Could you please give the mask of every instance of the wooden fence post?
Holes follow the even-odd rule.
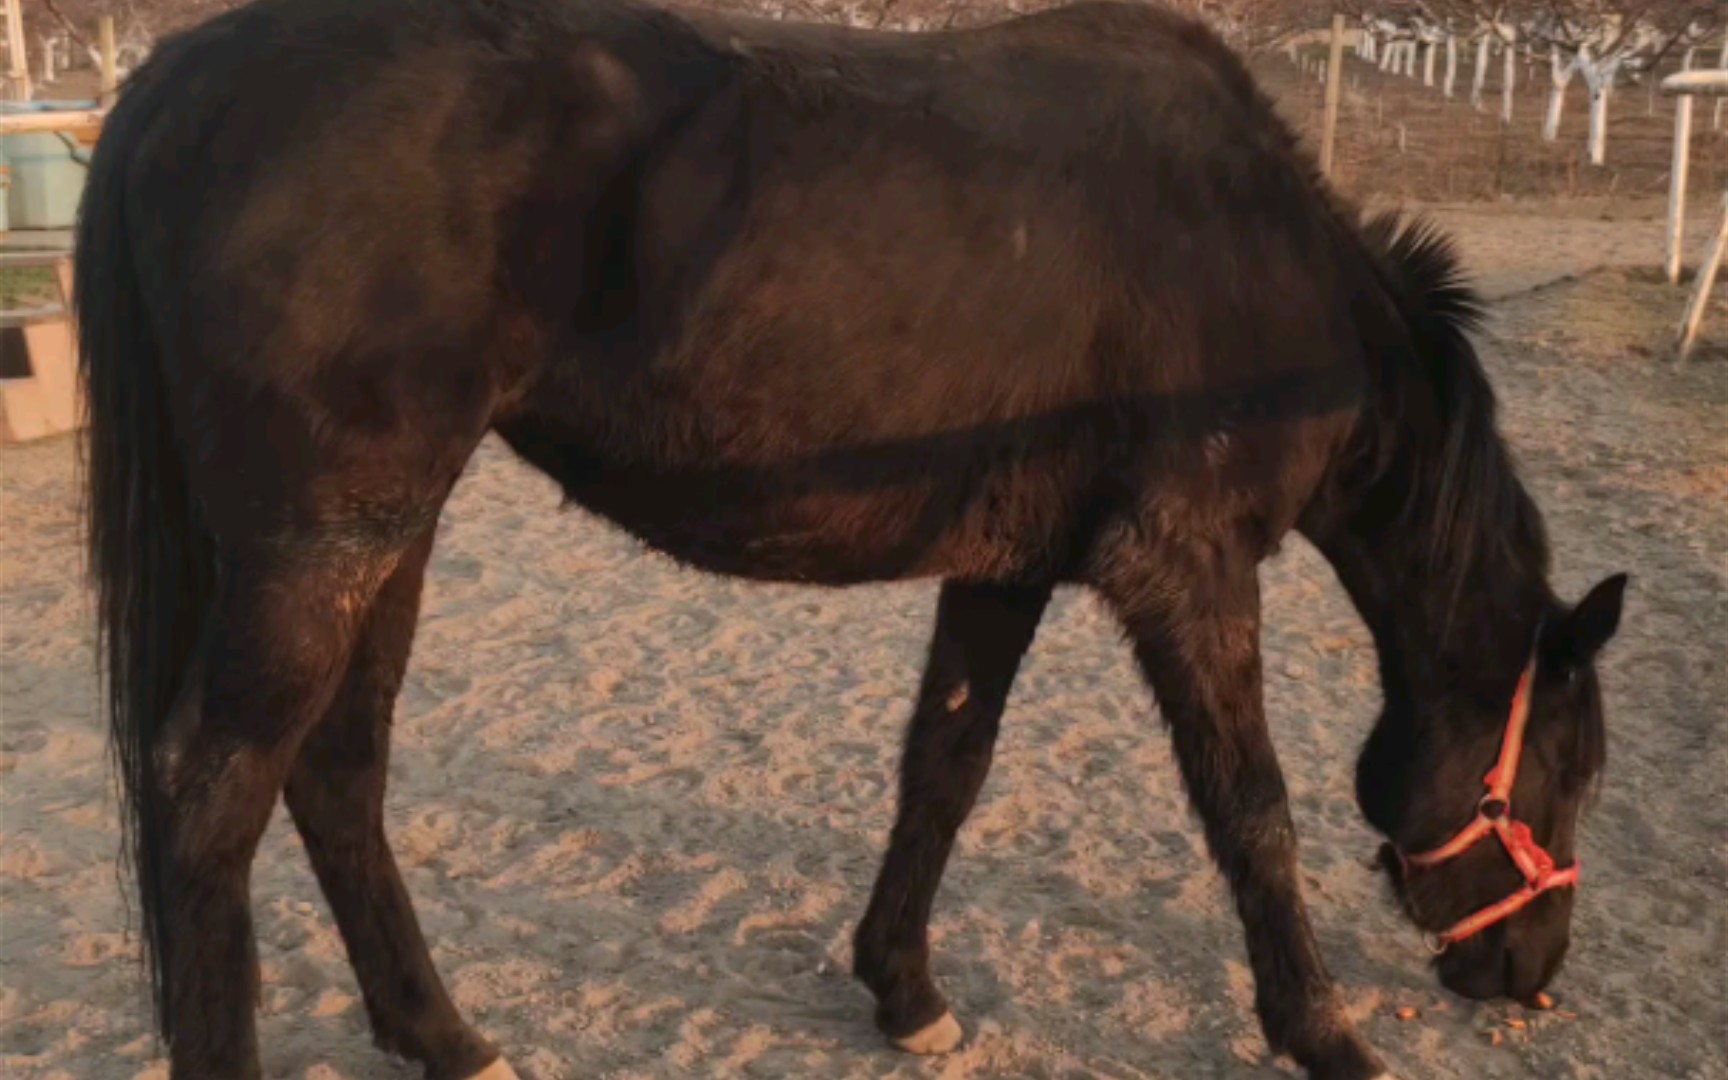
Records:
[[[1320,155],[1320,168],[1323,175],[1329,178],[1333,171],[1336,142],[1336,133],[1342,84],[1342,68],[1345,19],[1342,14],[1334,14],[1332,22],[1330,46],[1326,81],[1324,122]]]
[[[1681,268],[1693,108],[1693,95],[1683,94],[1676,99],[1676,106],[1667,225],[1665,275],[1670,285],[1678,282]]]
[[[1712,245],[1700,267],[1698,279],[1683,319],[1678,347],[1678,359],[1683,361],[1688,358],[1695,344],[1704,313],[1709,303],[1716,278],[1728,247],[1728,192],[1723,197],[1722,218]]]
[[[1509,37],[1505,45],[1503,72],[1502,107],[1502,122],[1509,126],[1513,121],[1516,79],[1517,27],[1508,27]]]
[[[30,100],[33,95],[27,60],[26,42],[20,0],[6,0],[5,12],[9,59],[9,80],[18,100]]]
[[[1723,125],[1724,105],[1728,103],[1728,98],[1720,97],[1716,99],[1714,110],[1713,130],[1721,130]],[[1728,70],[1728,31],[1725,31],[1718,67],[1724,70]]]
[[[114,103],[118,81],[117,74],[117,54],[115,36],[115,24],[113,16],[102,16],[99,23],[99,47],[101,59],[101,106],[110,108]]]

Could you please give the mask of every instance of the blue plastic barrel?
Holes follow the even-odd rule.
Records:
[[[85,153],[70,136],[56,133],[34,133],[0,136],[0,162],[9,167],[10,183],[5,195],[5,214],[0,229],[60,229],[73,227],[86,178]],[[87,110],[96,107],[95,101],[41,101],[0,103],[0,111],[13,114]]]

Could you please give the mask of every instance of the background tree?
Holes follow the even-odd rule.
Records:
[[[1566,88],[1574,73],[1584,78],[1590,99],[1588,158],[1593,165],[1605,164],[1609,98],[1629,62],[1652,75],[1663,58],[1676,48],[1699,44],[1718,30],[1723,18],[1718,4],[1684,0],[1556,0],[1531,19],[1528,33],[1550,52],[1552,87],[1544,138],[1556,138]]]

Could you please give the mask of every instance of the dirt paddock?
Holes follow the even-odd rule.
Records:
[[[848,978],[849,941],[886,839],[899,732],[910,705],[934,604],[930,583],[839,591],[745,585],[680,570],[578,512],[559,513],[555,488],[488,441],[445,514],[414,659],[399,710],[389,815],[395,845],[440,967],[459,1004],[534,1079],[667,1077],[1176,1078],[1281,1076],[1250,1016],[1251,986],[1235,915],[1199,844],[1155,710],[1105,612],[1082,592],[1060,593],[1015,689],[993,773],[938,899],[936,968],[970,1038],[943,1060],[897,1056],[872,1031],[867,993]],[[1558,585],[1567,598],[1618,569],[1634,574],[1625,623],[1603,662],[1612,736],[1610,772],[1581,839],[1585,875],[1569,964],[1552,989],[1564,1015],[1448,999],[1425,969],[1425,950],[1360,861],[1375,847],[1351,800],[1350,768],[1378,701],[1370,642],[1325,565],[1300,542],[1265,569],[1269,711],[1294,798],[1309,896],[1324,951],[1366,1033],[1405,1078],[1728,1078],[1727,771],[1723,703],[1728,700],[1728,307],[1718,299],[1696,360],[1681,367],[1667,353],[1685,293],[1658,282],[1659,217],[1545,207],[1439,208],[1496,307],[1480,345],[1503,399],[1504,424],[1554,535]],[[0,451],[0,1073],[23,1080],[159,1078],[116,877],[115,808],[100,734],[88,599],[81,582],[74,443],[65,439]],[[253,890],[263,970],[261,1033],[267,1074],[320,1080],[415,1077],[373,1050],[338,936],[281,814],[258,857]]]

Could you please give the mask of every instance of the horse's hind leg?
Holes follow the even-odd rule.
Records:
[[[309,733],[330,710],[374,602],[406,558],[425,559],[418,549],[480,435],[489,401],[480,396],[456,409],[437,396],[442,387],[423,367],[389,415],[413,419],[393,426],[341,424],[333,413],[311,414],[299,394],[259,393],[225,410],[207,409],[190,427],[204,445],[186,474],[202,508],[214,552],[215,581],[201,635],[175,705],[149,748],[161,821],[145,823],[158,838],[145,849],[160,853],[153,871],[140,876],[158,914],[157,953],[173,1080],[242,1079],[259,1076],[254,1016],[258,971],[249,906],[249,875],[256,846]],[[324,389],[348,370],[331,361],[323,371]]]
[[[428,1080],[465,1080],[493,1065],[498,1077],[509,1075],[492,1047],[457,1014],[433,965],[383,827],[383,806],[393,707],[408,662],[434,530],[407,550],[365,615],[339,691],[323,718],[307,736],[286,783],[286,801],[345,941],[379,1046],[424,1065]]]
[[[1210,851],[1229,881],[1245,931],[1256,988],[1256,1008],[1269,1044],[1290,1054],[1317,1080],[1370,1080],[1384,1070],[1345,1016],[1319,952],[1300,892],[1296,842],[1285,786],[1265,721],[1261,686],[1260,604],[1256,562],[1243,545],[1172,545],[1155,553],[1132,542],[1100,559],[1097,585],[1119,613],[1168,724],[1189,797],[1202,820]]]
[[[264,544],[224,549],[215,598],[206,617],[203,637],[154,753],[155,782],[161,794],[160,865],[153,874],[160,925],[158,967],[163,980],[172,1073],[176,1080],[253,1078],[259,1075],[254,1019],[258,972],[249,905],[249,875],[253,856],[298,748],[311,723],[326,710],[348,656],[361,614],[395,560],[390,550],[347,550],[335,560],[292,554]]]
[[[962,1033],[930,976],[928,926],[934,896],[958,831],[974,803],[988,771],[1000,720],[1014,676],[1051,594],[1050,585],[1002,586],[947,583],[942,587],[934,637],[902,757],[899,808],[888,851],[867,911],[855,934],[854,972],[878,997],[877,1026],[904,1049],[922,1053],[946,1052],[958,1044]]]

